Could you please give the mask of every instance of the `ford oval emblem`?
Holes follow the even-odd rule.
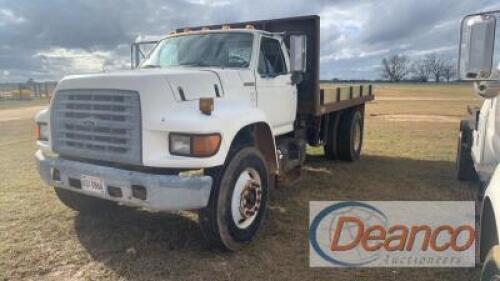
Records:
[[[91,127],[95,127],[96,125],[95,121],[88,119],[87,120],[83,120],[82,123],[84,126],[89,128]]]

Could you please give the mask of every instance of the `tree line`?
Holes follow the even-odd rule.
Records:
[[[456,65],[449,59],[444,56],[440,56],[435,54],[429,54],[420,58],[412,60],[407,55],[393,55],[382,59],[382,64],[380,70],[381,78],[393,82],[399,82],[404,80],[408,80],[420,82],[425,82],[432,81],[439,82],[444,81],[449,82],[455,79],[456,75]]]

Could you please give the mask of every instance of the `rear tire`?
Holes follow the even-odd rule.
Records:
[[[342,115],[339,126],[338,135],[338,155],[340,160],[349,161],[357,161],[360,157],[363,139],[364,124],[363,120],[363,116],[359,110],[354,110],[349,112]]]
[[[472,140],[472,130],[470,126],[469,120],[461,120],[460,127],[460,131],[457,142],[456,166],[456,170],[457,178],[462,181],[475,181],[477,178],[477,174],[475,170],[474,165],[471,154]]]
[[[97,213],[101,214],[109,212],[118,207],[116,203],[109,201],[89,196],[57,187],[54,187],[57,196],[62,203],[66,206],[72,209],[81,213]]]
[[[215,169],[209,172],[214,180],[211,196],[207,207],[199,211],[199,224],[203,234],[209,244],[230,251],[236,251],[249,242],[255,235],[263,222],[267,205],[269,185],[268,181],[269,177],[264,158],[260,152],[254,147],[244,147],[232,153],[232,158],[223,167]]]

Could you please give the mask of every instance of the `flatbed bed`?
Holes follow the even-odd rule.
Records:
[[[374,99],[373,85],[369,84],[362,85],[358,84],[349,84],[345,85],[337,84],[325,84],[320,84],[319,106],[317,112],[320,115],[341,110],[346,108],[363,104]]]

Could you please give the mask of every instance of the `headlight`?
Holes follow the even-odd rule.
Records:
[[[188,156],[201,157],[207,157],[212,156],[216,154],[220,146],[221,138],[220,134],[187,134],[171,133],[169,141],[169,150],[172,155]]]
[[[36,127],[36,134],[37,140],[42,141],[48,141],[49,135],[48,124],[39,122]]]
[[[170,152],[171,154],[182,155],[190,155],[191,153],[191,138],[189,135],[185,135],[171,134],[170,137]]]

